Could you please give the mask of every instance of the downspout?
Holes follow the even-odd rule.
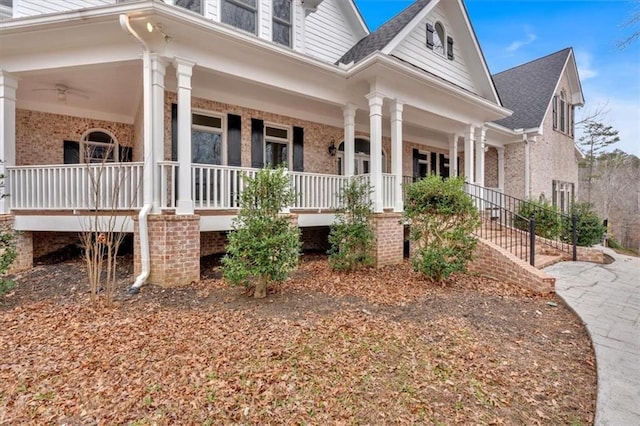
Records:
[[[143,151],[146,157],[145,164],[143,171],[143,196],[144,206],[140,211],[138,216],[139,220],[139,232],[141,256],[141,271],[129,291],[129,294],[137,294],[140,288],[146,281],[150,273],[149,238],[147,218],[152,208],[153,188],[152,130],[151,126],[152,116],[151,110],[152,102],[152,88],[151,69],[150,64],[151,60],[149,47],[134,29],[130,26],[129,17],[125,14],[121,14],[119,17],[120,24],[123,30],[133,36],[143,46]]]
[[[530,142],[525,132],[523,136],[523,140],[525,144],[524,163],[525,161],[524,168],[525,193],[525,199],[529,200],[531,195],[530,190]]]

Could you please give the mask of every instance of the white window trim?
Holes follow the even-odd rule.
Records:
[[[119,149],[120,145],[117,139],[111,131],[101,128],[93,128],[88,130],[83,133],[80,142],[80,157],[81,163],[88,163],[87,158],[86,152],[87,145],[100,146],[112,146],[113,152],[113,162],[116,163],[120,161],[119,156]],[[87,141],[87,137],[92,133],[97,133],[95,132],[99,132],[107,134],[113,140],[113,144],[91,141]],[[105,163],[109,163],[107,160]]]
[[[247,34],[251,34],[260,37],[262,36],[261,23],[261,0],[256,0],[255,15],[255,24],[256,32],[254,33],[250,32],[238,27],[232,26],[234,25],[227,24],[222,21],[222,9],[224,0],[218,0],[218,12],[219,22],[230,27],[243,32]],[[248,11],[252,8],[250,6],[234,0],[229,0],[235,4],[240,6],[238,7],[245,7]],[[206,0],[201,0],[204,1],[206,4]]]
[[[191,129],[194,129],[202,131],[207,131],[211,132],[210,128],[211,129],[216,129],[213,127],[193,124],[193,114],[217,118],[221,120],[221,125],[220,132],[222,136],[222,149],[221,154],[222,158],[221,165],[227,166],[227,131],[226,114],[211,111],[207,110],[194,108],[192,110]]]
[[[438,55],[442,57],[447,58],[447,33],[446,26],[440,21],[435,21],[433,27],[434,31],[434,35],[438,34],[437,27],[439,24],[442,28],[443,36],[441,41],[442,47],[441,51],[436,50],[435,41],[434,39],[434,47],[433,51],[437,53]]]
[[[280,19],[275,17],[273,13],[273,2],[269,17],[271,24],[271,41],[279,46],[286,47],[293,49],[296,41],[295,36],[295,28],[297,5],[297,0],[291,0],[290,20],[289,24],[290,28],[290,45],[286,46],[273,40],[273,29],[274,23],[277,19],[281,24],[282,22]]]
[[[266,145],[268,141],[271,141],[279,143],[286,143],[287,147],[287,159],[286,170],[292,170],[293,149],[292,142],[292,126],[288,126],[280,124],[268,122],[264,122],[263,129],[263,152],[264,166],[266,167],[267,163],[266,150]],[[267,136],[267,128],[273,128],[287,131],[287,138],[285,139],[272,136]]]

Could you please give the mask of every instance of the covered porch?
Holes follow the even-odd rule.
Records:
[[[297,201],[288,208],[301,227],[332,224],[341,189],[350,178],[370,181],[376,229],[392,228],[393,241],[379,239],[378,254],[390,264],[402,258],[403,231],[398,219],[403,210],[402,183],[420,177],[425,169],[443,174],[445,156],[448,160],[447,176],[464,175],[469,182],[483,183],[486,123],[508,114],[502,107],[391,57],[374,55],[347,70],[224,28],[214,27],[203,17],[173,14],[159,5],[143,8],[128,15],[105,8],[94,15],[59,17],[60,22],[33,22],[39,31],[33,35],[18,23],[1,34],[3,67],[0,71],[0,153],[7,197],[0,201],[0,212],[12,217],[14,228],[21,231],[80,231],[78,216],[90,210],[123,217],[126,231],[134,233],[136,244],[149,245],[151,267],[167,271],[199,255],[199,248],[184,250],[200,232],[228,230],[238,208],[237,198],[243,187],[242,177],[279,163],[286,164]],[[45,52],[64,39],[70,54],[52,60]],[[198,268],[171,279],[175,283],[199,276]],[[367,139],[368,154],[357,150],[356,139]],[[421,156],[438,158],[426,169],[421,167]],[[91,140],[92,131],[107,135],[108,142]],[[87,147],[101,147],[102,156],[87,155]],[[78,159],[67,163],[67,144]],[[149,22],[163,33],[146,31]],[[368,171],[356,166],[365,157]],[[138,225],[149,219],[148,232]],[[391,257],[381,256],[385,250],[394,252]],[[344,148],[339,152],[329,149],[338,145]],[[173,264],[157,260],[171,257]]]

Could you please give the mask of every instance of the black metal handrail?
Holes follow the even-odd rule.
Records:
[[[517,256],[528,261],[531,265],[535,265],[535,247],[537,243],[568,254],[575,260],[577,256],[576,241],[576,218],[518,198],[504,194],[497,190],[465,182],[465,190],[473,199],[479,211],[489,215],[489,220],[483,220],[482,225],[478,232],[480,237],[485,238],[509,250]],[[517,246],[516,241],[523,241],[523,238],[529,241],[523,243],[526,248],[526,253],[516,247],[512,248],[509,246]],[[497,235],[504,240],[504,233],[509,241],[500,241]]]

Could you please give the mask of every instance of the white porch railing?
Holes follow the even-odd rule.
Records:
[[[342,190],[347,184],[349,179],[345,176],[337,175],[316,174],[300,172],[292,172],[288,174],[291,176],[293,188],[296,194],[296,200],[292,208],[309,209],[334,209],[340,206],[340,202],[339,197]]]
[[[85,164],[7,167],[8,200],[11,209],[40,210],[62,210],[77,209],[100,210],[123,210],[138,209],[142,207],[142,179],[143,163],[111,163],[107,164]]]
[[[206,210],[226,210],[239,208],[239,195],[245,186],[243,176],[255,177],[259,169],[199,164],[191,164],[192,180],[192,197],[195,209]],[[342,189],[348,182],[349,178],[341,175],[334,175],[299,172],[289,172],[293,188],[296,194],[296,200],[290,208],[315,210],[332,209],[339,207],[339,195]],[[160,169],[160,185],[161,207],[172,209],[176,207],[176,179],[178,166],[177,162],[164,161],[159,163]],[[394,208],[394,176],[386,174],[383,177],[383,195],[385,208]],[[369,175],[359,175],[358,178],[369,180]]]

